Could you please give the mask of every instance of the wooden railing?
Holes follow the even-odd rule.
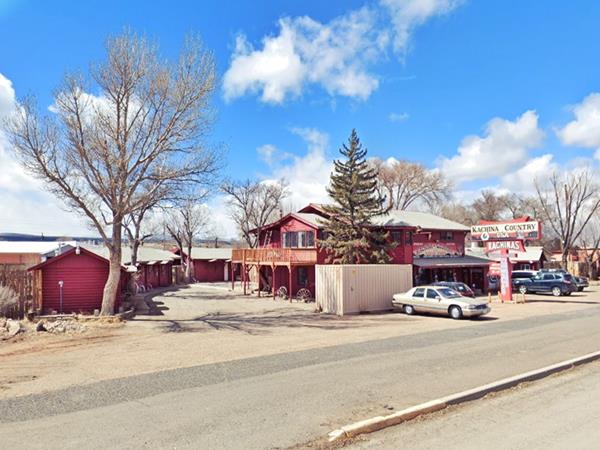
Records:
[[[308,265],[317,263],[317,250],[313,248],[260,248],[256,249],[232,249],[232,262],[245,262],[251,264],[286,263],[293,264],[306,264]]]

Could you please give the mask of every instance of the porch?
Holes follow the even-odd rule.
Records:
[[[244,295],[248,295],[251,278],[250,270],[255,269],[256,292],[259,297],[264,294],[274,297],[286,298],[291,302],[294,297],[305,301],[314,297],[314,267],[318,261],[317,248],[269,248],[249,249],[232,249],[232,276],[231,281],[232,289],[235,289],[235,278],[233,274],[236,266],[242,267],[240,271]]]

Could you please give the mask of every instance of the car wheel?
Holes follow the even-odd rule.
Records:
[[[527,292],[527,287],[525,285],[521,285],[519,288],[519,292],[522,294],[526,294]]]
[[[581,292],[585,289],[583,287],[580,287],[576,289],[579,291],[577,292]]]
[[[456,306],[451,306],[449,310],[449,313],[452,318],[456,320],[458,320],[462,318],[463,316],[462,310],[460,307]]]
[[[552,292],[551,290],[553,296],[557,297],[561,296],[562,293],[560,287],[556,286],[552,288]]]
[[[403,308],[404,313],[408,315],[413,315],[415,314],[415,310],[413,306],[409,305],[404,305]]]

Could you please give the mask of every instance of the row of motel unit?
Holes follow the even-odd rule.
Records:
[[[66,242],[0,242],[0,264],[22,269],[27,269],[33,273],[33,289],[34,309],[39,312],[90,312],[100,308],[104,287],[107,280],[109,271],[108,250],[103,246],[79,244],[73,241]],[[170,286],[174,283],[175,274],[174,267],[181,266],[181,257],[176,253],[142,245],[138,250],[138,260],[137,267],[131,267],[131,251],[129,247],[122,247],[122,268],[117,309],[123,300],[131,277],[135,275],[136,288],[141,291]],[[228,281],[230,272],[231,249],[193,248],[192,255],[194,273],[196,281]]]
[[[389,232],[390,239],[397,244],[391,252],[392,264],[408,264],[413,266],[413,284],[425,284],[437,281],[458,281],[466,283],[477,292],[484,293],[489,289],[490,268],[496,261],[486,256],[482,249],[465,247],[465,239],[471,228],[455,222],[425,212],[392,211],[373,219],[373,225]],[[248,278],[248,271],[252,268],[258,268],[260,275],[258,279],[258,293],[266,287],[273,296],[282,286],[292,298],[302,289],[307,289],[311,293],[315,294],[315,265],[327,264],[327,254],[317,245],[324,237],[323,222],[328,216],[322,205],[310,204],[297,212],[288,214],[260,230],[259,249],[233,249],[232,256],[233,267],[241,274],[245,289]],[[544,255],[541,247],[529,248],[525,254],[512,259],[516,269],[526,268],[537,269],[542,267]]]
[[[247,286],[250,269],[258,268],[259,291],[266,288],[273,294],[282,286],[293,297],[303,288],[313,295],[316,291],[315,265],[327,264],[326,253],[317,246],[323,237],[322,221],[328,216],[320,204],[310,204],[298,212],[289,214],[263,228],[259,237],[259,249],[193,247],[191,254],[194,282],[242,281]],[[374,225],[389,231],[390,238],[398,245],[391,252],[392,264],[407,264],[412,266],[413,284],[424,284],[436,281],[462,281],[479,292],[487,292],[490,270],[497,262],[487,257],[482,249],[464,246],[469,227],[428,213],[403,211],[393,211],[374,219]],[[0,264],[20,264],[34,273],[36,310],[44,312],[60,311],[60,298],[62,289],[62,312],[92,311],[100,308],[103,289],[108,277],[108,254],[106,248],[70,242],[0,242]],[[174,268],[187,261],[187,255],[180,256],[177,250],[167,251],[142,245],[138,252],[137,268],[130,267],[130,249],[123,246],[122,263],[121,302],[131,276],[136,273],[136,283],[141,290],[170,286],[174,281]],[[541,247],[527,247],[527,251],[514,261],[515,269],[541,269],[545,257]]]

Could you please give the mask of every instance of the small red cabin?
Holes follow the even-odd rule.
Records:
[[[193,277],[196,282],[218,282],[229,281],[231,270],[231,262],[232,248],[227,248],[192,247],[191,256],[193,272]],[[187,263],[187,255],[184,254],[182,263]],[[175,249],[175,254],[179,255],[179,250]]]
[[[83,312],[90,312],[101,308],[104,287],[107,281],[109,272],[109,261],[103,257],[91,251],[81,247],[76,247],[31,268],[30,271],[38,271],[41,275],[41,303],[40,308],[42,312],[76,313]],[[119,293],[115,307],[117,310],[123,298],[123,294],[126,288],[129,274],[123,266],[121,275]]]

